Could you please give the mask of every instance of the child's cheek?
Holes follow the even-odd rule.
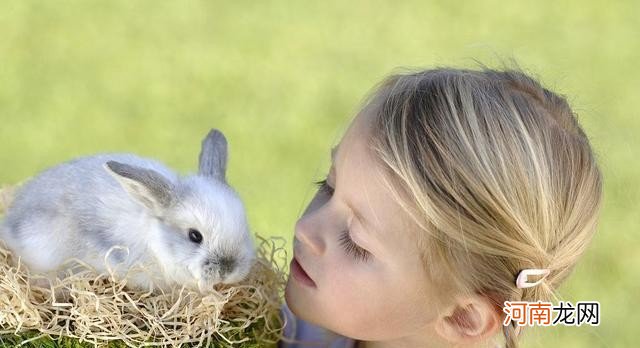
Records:
[[[329,280],[331,284],[339,284],[344,287],[346,291],[362,282],[367,278],[371,277],[375,271],[370,263],[357,260],[353,257],[343,252],[342,254],[334,258],[335,261],[325,269],[332,274],[329,276],[333,279]]]

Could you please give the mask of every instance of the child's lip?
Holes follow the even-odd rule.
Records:
[[[302,282],[308,284],[309,286],[316,287],[316,284],[311,277],[304,268],[298,257],[294,254],[290,266],[291,274]]]

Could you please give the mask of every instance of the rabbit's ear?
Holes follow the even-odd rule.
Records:
[[[114,161],[108,161],[103,166],[122,186],[128,194],[153,212],[159,216],[167,208],[171,206],[174,198],[174,189],[173,184],[162,175],[154,170],[143,168]]]
[[[225,174],[226,170],[228,150],[227,149],[227,141],[224,135],[217,129],[212,129],[202,142],[200,155],[199,158],[199,174],[201,175],[215,178],[223,182],[226,182]]]

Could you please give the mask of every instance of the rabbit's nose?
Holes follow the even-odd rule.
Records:
[[[228,274],[232,272],[235,265],[235,261],[233,257],[223,257],[218,260],[219,272],[220,277],[223,278]]]

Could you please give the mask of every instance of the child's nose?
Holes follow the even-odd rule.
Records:
[[[321,226],[314,221],[315,220],[308,215],[302,217],[296,222],[295,229],[295,237],[312,252],[317,255],[322,255],[326,249],[326,245],[321,232]]]

